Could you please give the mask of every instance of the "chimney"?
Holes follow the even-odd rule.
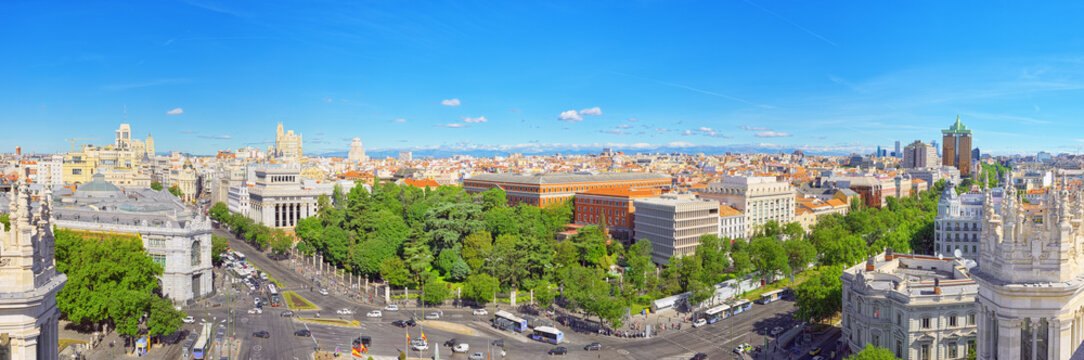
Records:
[[[866,271],[874,271],[875,267],[875,257],[871,256],[867,260],[865,268]]]
[[[937,278],[935,278],[934,283],[934,293],[935,295],[939,295],[941,294],[940,283],[939,279]]]
[[[894,259],[894,253],[893,249],[889,247],[890,248],[886,248],[885,259],[886,261],[890,261]]]

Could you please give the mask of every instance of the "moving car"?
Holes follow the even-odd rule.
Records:
[[[253,337],[264,338],[270,338],[271,334],[267,331],[257,331],[253,333]]]
[[[194,323],[194,321],[195,321],[193,316],[187,316],[181,320],[185,323]]]
[[[703,353],[697,353],[690,359],[693,360],[708,360],[708,358],[707,354]]]
[[[433,313],[426,314],[424,317],[424,319],[429,320],[438,320],[440,317],[439,313],[435,312],[431,312]]]
[[[485,356],[484,353],[480,352],[475,352],[468,357],[468,360],[485,360]]]
[[[290,317],[294,316],[294,312],[289,310],[287,310],[280,313],[281,318],[282,317]]]
[[[398,311],[399,309],[397,305],[393,304],[388,304],[384,309],[384,311]]]
[[[495,339],[491,344],[492,346],[504,348],[504,343],[503,339]]]
[[[563,347],[556,347],[552,349],[547,352],[548,355],[566,355],[568,351],[567,352],[567,348]]]
[[[411,346],[413,350],[418,351],[423,351],[428,350],[428,345],[426,341],[424,339],[420,338],[414,338],[411,342]]]
[[[393,325],[397,327],[404,328],[408,326],[407,321],[401,320],[396,320],[392,322],[392,326]]]
[[[811,359],[814,360],[825,360],[825,357],[823,356],[817,355],[819,356],[815,356]]]
[[[473,315],[480,316],[487,315],[488,313],[486,309],[476,309],[473,311]]]
[[[380,310],[373,310],[369,312],[368,312],[366,316],[372,318],[377,318],[382,317],[382,314]]]
[[[448,347],[452,347],[456,345],[457,344],[457,340],[455,338],[451,338],[443,343],[443,346]]]
[[[301,336],[306,337],[311,336],[311,331],[307,329],[301,329],[296,331],[295,331],[294,335],[297,336]]]
[[[255,308],[248,310],[248,314],[262,314],[262,309],[258,308]]]
[[[693,324],[693,327],[696,328],[706,325],[707,323],[706,319],[701,318],[701,319],[696,320]]]
[[[465,343],[459,343],[452,348],[452,351],[455,352],[464,353],[469,352],[470,348],[469,344]]]
[[[593,342],[585,346],[583,349],[587,351],[596,350],[596,351],[601,350],[601,344],[597,342]]]
[[[349,315],[353,314],[353,311],[349,309],[346,308],[335,311],[340,315]]]
[[[328,293],[327,289],[320,289],[319,292],[322,295],[327,296],[328,294]]]

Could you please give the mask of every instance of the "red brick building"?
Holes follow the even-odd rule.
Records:
[[[665,175],[646,173],[623,173],[579,174],[558,173],[529,175],[513,174],[481,174],[462,181],[465,191],[472,194],[498,187],[506,191],[509,205],[524,203],[541,207],[562,202],[572,197],[577,193],[600,189],[645,188],[659,188],[671,185],[671,178]]]
[[[635,208],[632,203],[634,199],[660,196],[660,191],[656,189],[602,188],[575,194],[574,220],[576,224],[593,225],[599,224],[601,215],[605,215],[608,232],[615,239],[627,242],[634,237],[633,229]]]

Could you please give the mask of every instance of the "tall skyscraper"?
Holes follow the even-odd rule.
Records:
[[[958,115],[956,121],[951,127],[942,131],[943,138],[942,151],[942,165],[947,166],[956,167],[960,172],[961,176],[969,176],[971,173],[971,148],[972,140],[971,133],[973,132],[961,123]]]
[[[58,358],[58,321],[61,314],[57,308],[56,294],[65,286],[67,275],[57,272],[54,260],[55,242],[51,220],[52,194],[48,187],[36,194],[31,194],[28,185],[19,181],[12,190],[9,208],[11,212],[10,229],[6,231],[0,225],[0,240],[4,251],[0,255],[0,309],[0,340],[6,343],[0,345],[0,358],[19,360],[39,359],[54,360]],[[32,210],[31,197],[40,197],[39,205]]]
[[[353,162],[363,162],[369,160],[365,153],[362,142],[361,142],[360,138],[356,137],[352,139],[352,142],[348,154],[348,161]]]
[[[895,141],[895,151],[893,155],[894,156],[898,158],[902,158],[904,156],[901,152],[901,143],[899,140]]]
[[[903,152],[903,168],[923,168],[936,167],[938,166],[938,162],[935,149],[933,146],[926,144],[919,140],[916,141],[906,146]]]

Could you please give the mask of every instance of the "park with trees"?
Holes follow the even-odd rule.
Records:
[[[588,224],[564,242],[554,236],[572,221],[572,201],[545,206],[509,205],[504,190],[497,188],[473,195],[454,185],[426,189],[380,182],[370,191],[360,185],[345,193],[337,187],[331,195],[318,198],[318,215],[301,220],[295,228],[297,250],[308,256],[318,252],[328,262],[357,276],[382,280],[393,287],[421,290],[423,303],[439,304],[456,295],[478,304],[500,301],[497,294],[532,291],[536,301],[544,305],[556,303],[619,328],[626,313],[649,306],[652,300],[689,292],[692,305],[712,297],[714,285],[725,280],[753,277],[770,282],[803,274],[795,290],[801,320],[817,322],[830,319],[840,310],[840,272],[889,247],[898,252],[928,252],[932,249],[933,223],[938,197],[944,184],[940,182],[927,191],[905,199],[888,198],[884,208],[866,208],[856,204],[847,215],[825,215],[808,233],[797,223],[779,224],[772,221],[760,227],[749,242],[704,235],[693,256],[671,258],[668,264],[660,268],[651,261],[651,243],[642,238],[627,246],[611,239],[601,227]],[[234,234],[260,248],[282,253],[290,248],[293,238],[231,212],[220,202],[209,210],[210,217],[229,226]]]

